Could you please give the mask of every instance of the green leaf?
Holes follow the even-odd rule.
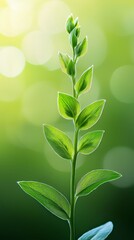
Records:
[[[67,71],[70,60],[70,57],[66,54],[59,53],[59,60],[61,69],[64,73],[68,74],[68,72]]]
[[[75,48],[75,53],[76,57],[79,57],[84,55],[87,51],[88,45],[88,41],[86,36],[83,41],[78,44]]]
[[[72,143],[70,139],[65,133],[54,127],[49,125],[44,125],[44,131],[46,138],[51,146],[57,154],[63,158],[68,159],[72,159],[73,155],[74,152]]]
[[[105,240],[109,235],[112,232],[113,228],[113,223],[109,221],[109,222],[106,223],[102,225],[87,232],[81,236],[78,240]]]
[[[82,130],[86,130],[92,127],[99,119],[102,113],[104,107],[105,101],[104,99],[100,100],[99,100],[91,104],[82,110],[82,111],[79,115],[76,120],[76,125],[78,129]]]
[[[47,209],[52,213],[58,217],[64,220],[68,220],[70,215],[70,205],[68,201],[62,194],[52,187],[46,184],[40,183],[41,182],[27,181],[22,181],[18,182],[19,186],[23,189],[22,190],[35,199]]]
[[[103,130],[96,130],[98,131],[93,131],[86,134],[81,138],[79,143],[78,146],[78,152],[82,153],[83,154],[90,154],[96,150],[100,143],[102,139],[104,132]]]
[[[71,32],[75,27],[76,25],[77,27],[78,22],[78,18],[75,19],[75,22],[72,15],[71,14],[67,20],[66,25],[66,29],[68,33],[72,33]]]
[[[77,31],[75,27],[71,32],[70,35],[70,43],[73,48],[75,48],[77,44],[77,36],[79,35],[79,31],[78,30]]]
[[[58,104],[59,112],[63,118],[68,119],[75,119],[78,114],[80,111],[80,105],[78,101],[73,97],[67,94],[63,93],[59,93],[58,96]]]
[[[79,95],[86,92],[90,90],[92,82],[93,74],[93,66],[90,67],[85,71],[77,82],[75,86],[75,89],[79,97]]]
[[[101,185],[107,182],[109,182],[117,179],[121,177],[121,174],[117,172],[111,170],[101,169],[96,169],[98,170],[94,170],[88,173],[84,176],[82,178],[78,183],[76,191],[76,197],[85,196],[89,194],[96,189]]]
[[[70,76],[74,76],[75,74],[75,63],[71,60],[73,59],[71,59],[68,64],[67,71],[67,72]]]

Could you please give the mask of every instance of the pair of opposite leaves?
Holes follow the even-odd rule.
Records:
[[[61,219],[69,221],[71,208],[70,204],[66,198],[58,191],[49,185],[37,182],[29,181],[22,181],[18,183],[23,190],[28,194],[34,198],[46,208],[55,215]],[[101,115],[104,106],[105,100],[100,100],[93,103],[88,106],[80,112],[80,108],[79,104],[77,100],[71,96],[63,93],[59,93],[58,101],[59,111],[62,116],[67,119],[73,119],[75,123],[77,130],[85,130],[93,126],[99,119]],[[75,196],[75,200],[76,199],[81,196],[85,196],[92,192],[98,187],[104,183],[117,179],[121,176],[119,173],[109,170],[100,169],[92,171],[87,174],[81,179],[77,185]],[[63,158],[72,159],[74,154],[73,146],[71,141],[66,134],[60,131],[60,130],[48,125],[44,125],[44,129],[47,140],[56,152],[58,154]],[[101,141],[104,131],[98,130],[100,131],[95,131],[85,134],[80,140],[78,146],[78,152],[85,154],[89,154],[95,150],[98,146]],[[80,80],[76,83],[75,88],[77,96],[86,91],[90,89],[91,85],[92,71],[92,66],[81,76]],[[109,225],[104,225],[90,231],[82,236],[79,240],[94,240],[98,239],[103,240],[110,234],[106,234]],[[97,237],[100,236],[100,238]]]
[[[62,194],[52,187],[43,183],[33,182],[32,181],[28,182],[23,181],[19,183],[20,187],[28,194],[34,198],[50,211],[61,219],[69,221],[70,215],[70,208],[71,210],[70,204],[66,198]],[[104,183],[114,180],[121,176],[116,172],[109,170],[97,169],[99,170],[94,170],[88,173],[81,179],[77,185],[75,196],[75,200],[76,199],[81,196],[85,196],[92,192],[98,187]],[[71,141],[66,134],[55,128],[51,126],[45,125],[44,128],[46,137],[48,141],[53,148],[60,156],[64,158],[68,158],[72,159],[73,155],[73,146]],[[80,113],[76,119],[76,122],[81,123],[78,125],[79,129],[86,129],[92,126],[96,123],[100,116],[103,108],[104,102],[101,100],[92,104],[87,107]],[[78,145],[78,151],[84,153],[91,153],[98,145],[102,137],[99,131],[94,131],[83,136],[80,141]],[[85,116],[89,116],[90,114],[90,118],[86,118],[85,122]],[[83,119],[84,123],[80,121],[79,119]],[[63,100],[63,94],[62,97]],[[96,134],[99,133],[99,135]]]

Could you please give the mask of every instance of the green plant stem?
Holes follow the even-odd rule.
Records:
[[[77,154],[77,150],[78,138],[79,130],[75,128],[74,137],[74,154],[71,164],[71,171],[70,188],[70,198],[71,210],[71,214],[69,223],[70,227],[70,240],[75,240],[75,180],[76,166]],[[73,97],[76,98],[77,98],[77,94],[75,90],[75,85],[76,81],[75,74],[73,77],[72,75],[73,92]],[[76,63],[77,59],[75,59],[75,55],[74,50],[73,48],[73,60],[75,63],[75,69],[76,67]],[[75,123],[74,121],[74,125],[75,127]]]
[[[75,76],[72,76],[73,89],[73,95],[76,99],[76,92],[74,87],[75,85]]]
[[[71,209],[70,226],[70,240],[75,240],[75,175],[77,155],[77,151],[78,135],[78,129],[75,129],[74,140],[74,155],[71,165],[71,173],[70,190],[70,197]]]

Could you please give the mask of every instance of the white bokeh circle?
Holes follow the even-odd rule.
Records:
[[[104,157],[103,167],[107,169],[111,169],[116,171],[122,174],[124,176],[117,181],[111,183],[119,187],[130,187],[134,185],[134,171],[133,173],[134,165],[134,150],[127,147],[122,146],[111,149]]]
[[[21,50],[13,46],[8,46],[0,49],[0,73],[7,77],[12,78],[17,76],[21,74],[24,69],[25,65],[25,59],[23,54]]]
[[[91,21],[89,25],[88,32],[88,51],[89,55],[87,53],[86,59],[90,59],[89,58],[90,55],[91,62],[96,66],[100,66],[103,63],[106,58],[107,54],[107,40],[104,32],[101,28],[97,23]]]
[[[4,9],[0,9],[0,33],[6,36],[12,37],[16,37],[16,36],[21,34],[27,31],[28,31],[32,24],[32,13],[27,8],[26,10],[18,9],[6,8],[2,8]]]
[[[134,101],[134,66],[132,65],[126,65],[118,68],[113,72],[111,79],[110,85],[112,93],[117,100],[124,103],[133,103]]]
[[[35,31],[28,33],[24,38],[22,42],[22,49],[27,61],[32,64],[37,65],[42,65],[46,63],[52,56],[53,52],[53,48],[51,39],[44,33],[40,31]]]
[[[63,1],[59,0],[54,0],[56,1],[51,0],[44,3],[44,4],[41,8],[39,13],[38,24],[40,29],[44,31],[48,34],[54,34],[65,31],[65,24],[64,24],[67,18],[70,13],[70,10],[68,6]]]

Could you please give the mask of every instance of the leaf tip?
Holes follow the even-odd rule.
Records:
[[[25,184],[25,181],[24,181],[17,181],[17,184],[22,188],[24,182]]]

